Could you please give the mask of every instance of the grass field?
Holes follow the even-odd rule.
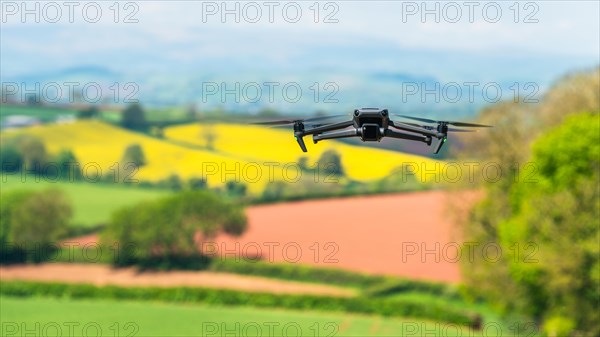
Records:
[[[88,325],[90,333],[95,328],[101,331],[103,336],[198,336],[299,336],[401,336],[444,336],[479,336],[465,327],[408,319],[397,319],[348,314],[310,311],[300,311],[199,305],[167,304],[163,303],[101,300],[75,300],[65,299],[0,297],[0,306],[2,314],[1,334],[5,336],[15,328],[20,330],[14,335],[23,336],[23,326],[29,329],[48,329],[48,334],[57,326],[63,329],[62,336],[66,335],[69,322],[79,322],[74,328],[75,335],[84,335],[83,328]]]
[[[54,121],[58,116],[63,115],[67,115],[71,116],[75,115],[76,111],[68,109],[47,107],[27,106],[0,105],[0,117],[4,118],[5,117],[13,115],[25,115],[37,118],[42,121]]]
[[[16,176],[10,175],[4,176],[0,185],[0,197],[4,194],[17,189],[23,189],[36,190],[54,187],[64,191],[72,203],[74,212],[73,217],[73,223],[77,225],[86,226],[92,226],[104,223],[109,220],[111,213],[115,210],[121,207],[134,204],[146,200],[151,200],[166,195],[171,192],[155,189],[145,189],[123,186],[98,183],[61,182],[53,183],[41,179],[36,182],[36,178],[32,176],[25,176],[23,179],[18,173]]]

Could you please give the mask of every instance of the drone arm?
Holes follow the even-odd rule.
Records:
[[[302,131],[302,135],[315,134],[334,130],[343,129],[354,124],[354,122],[352,121],[347,121],[343,122],[331,124],[320,126],[310,129],[306,129]]]
[[[395,128],[400,130],[413,132],[425,135],[434,136],[432,137],[440,138],[438,132],[433,130],[428,130],[424,128],[414,126],[406,124],[399,122],[394,122],[390,120],[389,125]]]
[[[319,141],[322,140],[328,139],[343,138],[354,137],[358,135],[359,133],[357,129],[355,128],[351,128],[353,129],[342,130],[338,130],[325,133],[317,134],[313,134],[313,140],[315,144]]]
[[[402,139],[406,139],[410,140],[419,141],[426,143],[429,145],[431,144],[431,137],[422,135],[416,135],[402,132],[398,132],[393,130],[387,129],[385,129],[385,131],[384,135],[387,137]]]

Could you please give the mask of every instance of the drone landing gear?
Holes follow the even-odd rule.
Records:
[[[298,121],[294,123],[294,135],[296,140],[303,152],[307,152],[307,149],[303,139],[304,125],[301,121]]]

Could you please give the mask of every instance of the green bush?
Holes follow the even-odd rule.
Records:
[[[364,294],[368,296],[379,297],[392,295],[397,293],[410,292],[418,292],[441,296],[449,298],[460,298],[460,294],[449,286],[445,284],[422,281],[418,281],[406,279],[390,279],[385,280],[370,287],[365,290]]]
[[[130,105],[126,107],[122,113],[121,120],[121,125],[125,128],[138,131],[143,131],[147,128],[148,124],[146,118],[145,112],[140,104],[135,103]]]
[[[123,247],[129,246],[135,249],[123,250],[120,255],[120,260],[116,264],[130,264],[175,256],[192,257],[198,253],[198,243],[196,239],[199,232],[205,238],[209,238],[220,232],[236,235],[243,233],[247,225],[245,215],[241,206],[225,201],[217,195],[208,191],[198,190],[196,191],[186,191],[150,202],[146,202],[130,207],[124,208],[116,212],[102,234],[101,240],[105,246],[112,246],[117,242]]]
[[[136,167],[140,167],[146,164],[146,159],[141,145],[137,144],[131,144],[125,149],[121,163],[123,163],[123,169],[127,168],[128,165],[132,165]]]
[[[5,263],[23,262],[25,260],[40,262],[47,254],[55,249],[54,243],[67,233],[72,212],[70,204],[63,192],[53,189],[49,189],[37,192],[29,191],[14,191],[3,196],[0,206],[0,262]]]

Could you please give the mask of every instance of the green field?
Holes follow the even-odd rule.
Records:
[[[170,192],[157,189],[144,189],[133,186],[113,185],[102,183],[68,182],[59,182],[53,183],[46,180],[32,176],[26,176],[22,178],[18,172],[16,175],[3,175],[0,187],[0,197],[4,194],[17,189],[37,190],[54,187],[64,191],[72,203],[74,213],[73,220],[74,225],[91,227],[100,224],[106,223],[110,218],[112,212],[121,207],[134,204],[142,201],[154,199],[169,193]]]
[[[0,105],[0,117],[5,118],[3,117],[14,115],[25,115],[37,118],[42,121],[54,121],[58,116],[63,115],[73,116],[77,111],[68,109],[50,107],[28,106]]]
[[[466,328],[410,319],[397,319],[372,316],[310,311],[301,311],[198,305],[170,304],[151,302],[114,301],[108,300],[75,300],[65,299],[0,297],[0,307],[2,314],[1,335],[6,336],[15,328],[19,329],[14,335],[23,336],[23,326],[29,329],[39,329],[38,335],[43,335],[43,329],[47,328],[47,335],[53,334],[57,326],[61,328],[63,337],[67,335],[69,322],[79,322],[73,328],[76,335],[84,335],[83,327],[87,325],[89,329],[88,335],[95,335],[94,328],[99,328],[103,336],[211,336],[298,336],[411,336],[458,336],[479,336]],[[457,328],[462,332],[457,335]]]

